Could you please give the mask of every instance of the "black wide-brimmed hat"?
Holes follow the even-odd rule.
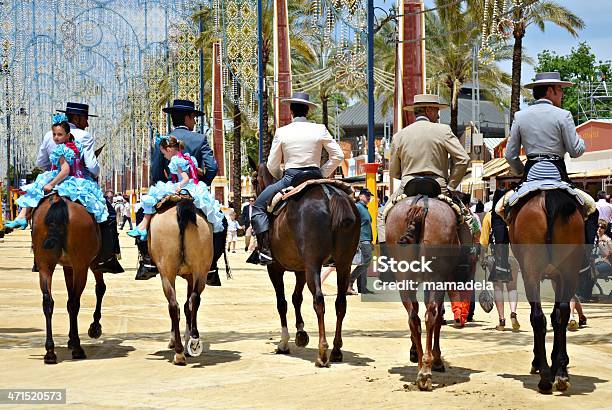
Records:
[[[172,106],[164,108],[162,111],[166,113],[182,112],[187,113],[194,113],[198,116],[202,116],[205,114],[200,111],[195,109],[195,105],[194,102],[187,100],[175,99]]]
[[[88,104],[77,103],[73,102],[67,102],[65,110],[56,110],[59,112],[76,115],[84,115],[90,117],[98,117],[97,115],[89,114],[89,108]]]

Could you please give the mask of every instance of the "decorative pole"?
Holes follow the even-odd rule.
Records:
[[[290,42],[288,24],[288,9],[286,0],[275,0],[274,5],[274,79],[275,97],[274,101],[275,123],[276,128],[286,125],[291,122],[291,115],[289,107],[285,104],[281,104],[282,98],[289,98],[292,92],[291,73],[291,65]]]
[[[263,161],[263,142],[264,118],[264,111],[267,107],[264,107],[264,78],[263,53],[263,13],[262,0],[258,0],[257,13],[258,51],[258,94],[259,116],[259,163]]]
[[[375,243],[377,238],[377,221],[378,200],[376,178],[380,164],[375,162],[375,119],[374,80],[374,0],[367,0],[367,74],[368,96],[368,125],[367,134],[368,138],[367,163],[363,165],[366,173],[366,186],[373,194],[373,198],[368,205],[368,209],[372,219],[373,242]]]
[[[227,182],[225,167],[225,137],[223,117],[223,84],[221,62],[221,42],[213,42],[212,87],[212,111],[213,115],[212,126],[213,153],[218,165],[218,170],[212,189],[214,190],[213,194],[220,203],[225,203]]]

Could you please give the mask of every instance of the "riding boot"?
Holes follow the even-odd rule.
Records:
[[[225,217],[222,222],[224,230],[213,234],[213,259],[211,265],[210,271],[208,272],[206,284],[210,286],[221,286],[221,283],[218,271],[218,261],[225,251],[226,240],[227,236],[228,223]]]
[[[147,280],[154,277],[158,274],[158,270],[156,266],[153,262],[149,254],[148,249],[148,244],[146,240],[140,240],[138,237],[136,240],[136,244],[139,251],[139,264],[135,280]]]
[[[98,257],[97,269],[104,273],[123,273],[124,270],[118,261],[116,256],[116,252],[118,248],[118,236],[116,222],[114,223],[110,221],[106,221],[99,224],[101,236],[101,248]]]
[[[270,247],[269,231],[265,231],[257,234],[258,249],[259,253],[259,264],[266,266],[274,262],[271,254]]]

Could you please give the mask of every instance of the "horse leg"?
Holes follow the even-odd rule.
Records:
[[[201,300],[201,296],[206,284],[206,280],[200,275],[198,275],[189,299],[188,298],[190,312],[191,314],[189,319],[190,321],[190,336],[186,343],[188,353],[192,356],[197,357],[202,353],[203,347],[201,343],[197,323],[197,315]]]
[[[175,343],[174,344],[175,355],[172,362],[176,365],[186,365],[184,350],[180,335],[179,323],[180,309],[176,299],[175,282],[175,277],[169,278],[162,273],[162,284],[165,295],[168,301],[168,307],[170,318],[171,318],[173,334]]]
[[[326,339],[324,318],[325,310],[325,305],[324,296],[321,289],[320,271],[322,264],[320,261],[317,263],[313,263],[307,264],[307,268],[306,273],[308,286],[313,296],[313,306],[317,315],[319,334],[318,354],[315,364],[318,367],[329,367],[329,360],[327,352],[329,346]],[[338,289],[339,295],[342,290]]]
[[[431,374],[433,357],[432,350],[434,328],[440,312],[438,312],[438,297],[439,291],[430,292],[429,299],[426,304],[425,322],[427,335],[426,338],[426,349],[422,357],[421,364],[417,377],[416,384],[420,390],[430,391],[432,388]]]
[[[184,341],[185,346],[186,346],[192,333],[192,326],[191,328],[192,320],[192,311],[190,303],[192,293],[194,292],[194,284],[193,275],[186,275],[185,278],[187,282],[186,296],[186,300],[184,306],[185,322]],[[189,352],[186,352],[186,356],[190,356]]]
[[[433,336],[433,355],[432,370],[439,372],[445,372],[445,368],[444,363],[441,357],[440,340],[440,333],[442,324],[442,320],[443,316],[441,313],[443,309],[443,300],[438,302],[437,301],[436,316],[434,323]]]
[[[350,269],[351,266],[349,261],[348,265],[344,265],[337,264],[337,287],[338,291],[335,303],[336,315],[337,318],[335,335],[333,343],[333,348],[330,357],[330,362],[342,362],[343,356],[341,350],[343,345],[342,336],[342,325],[346,312],[347,305],[346,298],[346,294],[349,284],[351,272]]]
[[[296,283],[292,297],[292,302],[295,310],[296,320],[296,329],[295,344],[299,347],[306,347],[309,342],[309,337],[306,331],[304,331],[304,323],[301,311],[301,307],[303,300],[303,292],[306,282],[306,278],[304,270],[299,272],[295,272],[296,276]]]
[[[408,321],[411,334],[410,362],[417,363],[419,368],[421,367],[423,353],[421,341],[421,323],[418,315],[419,309],[418,301],[416,299],[416,292],[412,291],[400,291],[402,302],[409,316],[409,320]]]
[[[545,340],[546,330],[546,317],[542,310],[540,299],[540,290],[539,275],[525,273],[524,276],[526,295],[531,307],[530,321],[534,332],[534,360],[533,358],[531,373],[540,373],[540,380],[538,387],[540,393],[547,394],[552,393],[551,373],[548,364],[546,356]]]
[[[72,298],[74,284],[73,283],[73,271],[71,267],[63,267],[65,282],[68,295],[67,306],[67,310],[70,317],[71,306],[70,302]],[[74,344],[72,338],[72,329],[69,329],[69,336],[67,344],[68,349],[74,349]],[[71,320],[70,323],[71,325]]]
[[[46,353],[44,357],[44,364],[57,364],[57,357],[54,351],[54,343],[52,335],[52,317],[54,306],[54,301],[52,297],[51,290],[53,268],[39,264],[39,282],[42,294],[42,305],[46,323],[46,338],[45,345]]]
[[[106,287],[103,276],[103,273],[94,271],[94,275],[96,283],[95,287],[96,299],[96,307],[93,316],[94,321],[91,324],[88,330],[88,334],[90,338],[96,339],[100,337],[102,333],[102,328],[100,323],[101,317],[101,312],[102,302],[104,295],[106,291]]]
[[[555,287],[556,301],[551,317],[551,321],[554,331],[554,335],[553,350],[551,356],[551,375],[555,377],[553,387],[559,391],[565,391],[570,388],[569,377],[567,369],[569,362],[569,358],[566,347],[566,335],[570,312],[569,301],[572,296],[562,290],[565,290],[559,288],[563,286],[560,280]]]
[[[81,346],[78,330],[78,315],[80,308],[80,299],[86,284],[88,266],[83,267],[76,267],[70,268],[64,267],[64,275],[72,277],[71,285],[68,289],[68,311],[70,320],[69,343],[72,349],[72,359],[85,359],[86,357],[84,350]]]
[[[279,264],[273,264],[268,266],[268,274],[275,290],[277,304],[277,308],[281,322],[281,339],[277,347],[276,352],[278,354],[290,354],[289,343],[290,337],[287,324],[287,303],[284,292],[284,283],[283,278],[284,270],[277,265]]]

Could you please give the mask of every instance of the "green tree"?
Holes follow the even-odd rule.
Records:
[[[575,82],[574,86],[565,89],[565,94],[563,102],[563,108],[571,111],[574,118],[580,120],[585,120],[589,118],[579,118],[579,89],[580,83],[596,82],[609,77],[610,73],[610,61],[603,62],[597,60],[588,43],[582,42],[567,55],[558,55],[553,51],[545,50],[538,54],[538,62],[535,68],[537,72],[558,71],[563,79]],[[608,110],[612,109],[612,103],[603,101],[596,104],[607,104]]]
[[[547,23],[552,23],[564,29],[573,36],[577,37],[579,31],[585,27],[585,22],[571,11],[557,2],[552,0],[542,0],[538,1],[524,0],[523,3],[530,3],[530,7],[526,8],[522,7],[514,7],[512,17],[514,21],[518,22],[514,27],[512,34],[514,38],[514,44],[512,66],[511,122],[515,112],[519,110],[520,105],[522,58],[523,53],[522,44],[528,28],[530,25],[534,25],[544,32]],[[512,5],[512,1],[506,0]]]

